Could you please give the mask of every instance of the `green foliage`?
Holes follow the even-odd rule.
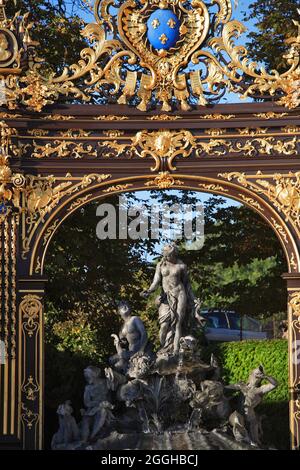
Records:
[[[19,10],[23,13],[30,12],[30,18],[35,24],[32,34],[34,40],[39,41],[38,54],[48,63],[52,70],[61,71],[65,65],[69,65],[78,60],[80,52],[86,43],[80,33],[83,27],[84,22],[80,16],[80,10],[88,10],[83,0],[72,0],[68,1],[60,0],[16,0],[16,8],[13,2],[8,2],[8,14],[13,15],[15,11]]]
[[[145,272],[145,262],[142,255],[146,249],[150,254],[154,252],[154,243],[148,240],[144,242],[128,240],[99,240],[96,236],[96,227],[98,220],[96,216],[97,203],[92,203],[76,213],[64,223],[53,239],[46,261],[46,272],[49,279],[47,290],[45,313],[45,326],[47,342],[56,346],[57,350],[64,351],[68,350],[74,353],[83,354],[98,362],[103,360],[115,351],[110,335],[118,331],[120,326],[120,320],[116,313],[117,302],[122,299],[130,302],[134,312],[138,313],[147,303],[139,294],[150,282],[149,273]],[[118,205],[118,198],[107,198],[106,202]]]
[[[260,216],[244,206],[223,206],[221,198],[210,198],[205,206],[205,243],[203,249],[198,251],[181,251],[181,257],[188,266],[195,295],[201,299],[204,307],[214,308],[215,307],[235,309],[241,313],[259,317],[268,317],[272,314],[286,309],[286,290],[281,274],[287,270],[286,262],[279,242],[270,227],[262,220]]]
[[[249,33],[250,42],[246,44],[250,55],[256,61],[261,62],[269,68],[281,71],[286,70],[288,65],[283,56],[289,47],[284,41],[290,37],[297,35],[297,28],[293,21],[299,19],[299,15],[297,11],[299,7],[299,0],[255,0],[257,1],[251,2],[245,15],[245,20],[253,20],[257,30]]]
[[[247,381],[250,371],[262,364],[264,367],[266,375],[275,376],[279,386],[265,397],[265,402],[279,402],[288,400],[288,348],[286,340],[266,340],[262,341],[251,340],[247,341],[222,343],[217,345],[211,346],[219,358],[222,365],[222,374],[223,378],[226,383],[236,383],[240,381]]]

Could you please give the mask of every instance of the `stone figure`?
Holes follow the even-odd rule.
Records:
[[[141,294],[146,297],[160,287],[162,287],[162,293],[157,299],[156,303],[159,308],[160,340],[161,348],[160,352],[170,352],[176,355],[179,351],[180,344],[180,338],[185,334],[184,330],[194,310],[194,298],[188,277],[187,267],[178,257],[178,250],[175,244],[171,244],[164,247],[162,260],[157,265],[155,275],[152,283],[148,290]]]
[[[224,422],[229,417],[230,411],[228,400],[224,395],[224,387],[221,382],[212,380],[205,380],[201,382],[200,390],[195,392],[191,401],[190,404],[193,410],[190,419],[190,426],[193,427],[198,426],[200,423],[210,421],[217,421]]]
[[[274,390],[277,386],[276,380],[272,377],[265,375],[263,366],[260,366],[251,372],[247,383],[242,382],[227,386],[226,389],[240,391],[242,396],[241,406],[239,411],[235,411],[233,416],[230,417],[230,422],[233,426],[233,432],[237,440],[243,440],[258,445],[260,444],[261,428],[261,421],[254,409],[262,402],[264,395]],[[267,384],[262,384],[263,381],[267,381]]]
[[[113,366],[117,371],[125,373],[126,372],[131,358],[144,355],[146,348],[148,345],[148,336],[142,320],[137,316],[132,315],[131,308],[127,302],[120,302],[118,309],[118,314],[122,317],[123,323],[119,336],[115,335],[112,335],[117,352],[118,353],[111,357],[109,361],[111,366]]]
[[[110,402],[110,395],[107,384],[106,378],[101,378],[101,371],[99,368],[92,366],[88,366],[84,371],[84,376],[87,382],[84,392],[84,403],[85,409],[81,409],[82,417],[81,436],[83,441],[87,441],[96,437],[106,423],[108,424],[113,416],[111,412],[113,406]]]
[[[207,352],[198,330],[205,328],[205,320],[201,315],[201,301],[193,297],[185,265],[179,260],[176,245],[169,245],[164,248],[163,258],[159,263],[152,283],[145,296],[162,286],[162,293],[158,301],[159,307],[160,338],[161,348],[156,355],[151,350],[144,324],[139,317],[133,315],[127,302],[120,302],[118,312],[123,321],[119,335],[113,335],[117,352],[110,359],[109,367],[105,368],[103,378],[98,367],[89,366],[83,371],[87,382],[84,392],[84,408],[79,429],[73,417],[70,401],[58,407],[59,429],[53,438],[52,445],[54,449],[144,450],[153,449],[161,450],[240,449],[247,450],[260,445],[262,432],[261,420],[256,411],[264,396],[277,386],[276,380],[266,375],[262,366],[252,371],[247,381],[227,386],[222,381],[221,365],[213,354],[206,363]],[[239,403],[227,396],[226,391],[238,392]],[[197,321],[198,332],[195,327]]]
[[[185,336],[180,338],[179,345],[179,358],[178,365],[179,369],[182,368],[187,361],[192,361],[195,356],[197,348],[197,339],[190,335],[189,336]]]
[[[80,432],[77,424],[75,418],[72,416],[73,410],[70,399],[66,401],[66,402],[58,406],[57,412],[59,419],[59,427],[58,431],[54,435],[52,439],[51,446],[52,449],[58,449],[62,446],[66,446],[72,442],[80,440]]]

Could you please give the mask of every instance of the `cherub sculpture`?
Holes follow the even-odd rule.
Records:
[[[57,412],[59,419],[59,429],[54,435],[52,439],[51,445],[52,449],[57,449],[61,447],[61,446],[65,447],[67,445],[80,440],[80,432],[77,424],[75,418],[72,416],[73,410],[70,399],[66,401],[66,402],[58,406]]]
[[[124,373],[128,370],[129,361],[131,358],[144,355],[146,348],[148,345],[148,338],[146,330],[142,320],[137,316],[132,315],[131,308],[127,302],[120,302],[118,309],[118,313],[121,317],[123,321],[123,324],[118,336],[116,335],[112,335],[117,352],[114,356],[110,357],[110,365],[114,367],[119,372]]]
[[[108,389],[106,378],[101,378],[101,371],[99,368],[92,366],[88,366],[84,371],[84,375],[87,382],[84,392],[84,401],[85,409],[81,409],[82,416],[81,437],[84,442],[95,438],[99,433],[105,424],[109,424],[113,416],[111,411],[114,407],[110,402],[110,393]]]
[[[247,383],[242,382],[230,385],[225,388],[228,390],[235,390],[241,392],[242,398],[240,409],[232,414],[229,419],[230,422],[233,427],[233,432],[236,439],[235,440],[249,442],[256,445],[261,445],[261,421],[259,417],[255,412],[255,408],[262,402],[264,395],[274,390],[277,386],[276,380],[272,377],[265,375],[264,369],[262,365],[251,372]],[[267,381],[267,384],[262,384],[263,381]]]
[[[193,410],[190,419],[190,427],[196,427],[205,422],[212,421],[216,421],[224,422],[228,417],[230,413],[230,407],[227,399],[224,395],[224,387],[221,382],[212,380],[203,380],[199,391],[198,389],[194,394],[190,404]]]

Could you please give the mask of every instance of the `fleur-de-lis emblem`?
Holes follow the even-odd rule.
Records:
[[[174,29],[176,25],[176,23],[173,18],[170,18],[167,23],[168,26],[172,29]]]
[[[160,25],[160,23],[158,19],[157,18],[153,19],[153,20],[151,24],[154,29],[157,29]]]
[[[166,44],[167,40],[168,42],[168,37],[164,34],[162,34],[159,38],[159,39],[162,44]]]

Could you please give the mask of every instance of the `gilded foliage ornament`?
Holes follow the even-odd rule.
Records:
[[[188,157],[192,152],[193,149],[196,145],[193,135],[189,131],[185,130],[177,131],[161,130],[152,132],[142,131],[138,132],[132,141],[132,144],[135,148],[138,155],[143,158],[150,156],[155,160],[155,164],[151,169],[151,171],[157,171],[166,165],[168,170],[173,170],[177,169],[173,165],[173,160],[179,155],[184,158]]]
[[[278,209],[278,211],[284,214],[286,221],[290,221],[296,230],[297,233],[300,234],[300,172],[284,174],[265,175],[259,171],[254,175],[249,175],[237,172],[225,173],[218,175],[230,181],[235,180],[242,186],[264,196],[267,200],[271,201],[274,207]]]
[[[4,103],[12,110],[20,104],[37,111],[65,96],[86,102],[93,98],[102,102],[111,97],[120,104],[129,103],[144,111],[150,106],[162,105],[162,111],[170,111],[178,103],[183,110],[189,110],[191,105],[199,104],[203,106],[216,102],[227,90],[239,93],[244,97],[250,96],[277,95],[279,103],[291,108],[298,107],[300,98],[299,92],[300,72],[299,61],[300,39],[300,24],[294,19],[299,28],[298,36],[287,39],[290,48],[285,57],[288,69],[283,75],[275,71],[268,72],[248,59],[246,48],[236,43],[236,39],[245,32],[245,26],[232,18],[232,0],[216,0],[212,2],[199,0],[96,0],[94,6],[95,22],[86,25],[81,32],[88,45],[81,52],[77,62],[64,68],[60,75],[53,74],[43,75],[42,68],[44,61],[36,56],[35,44],[30,37],[31,24],[26,14],[22,19],[18,14],[10,21],[5,14],[6,1],[2,1],[2,20],[0,24],[0,41],[2,45],[0,57],[0,76],[5,92]]]
[[[167,171],[163,171],[165,172],[160,172],[156,177],[146,182],[145,185],[147,187],[155,187],[161,189],[168,189],[174,186],[183,186],[184,182],[183,181],[179,179],[175,179],[174,176]]]
[[[294,292],[290,294],[289,303],[289,305],[291,309],[292,315],[298,317],[300,316],[300,292]]]

